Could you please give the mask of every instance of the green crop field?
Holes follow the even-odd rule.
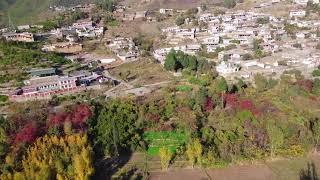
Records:
[[[172,153],[176,152],[177,148],[186,143],[188,139],[188,135],[186,133],[178,132],[170,132],[165,131],[161,132],[146,132],[144,135],[144,139],[148,144],[148,154],[153,156],[158,155],[159,151],[159,150],[161,147],[165,147],[169,149]]]
[[[184,92],[188,92],[192,91],[193,88],[189,86],[185,85],[180,85],[182,86],[177,86],[176,89],[178,91]]]

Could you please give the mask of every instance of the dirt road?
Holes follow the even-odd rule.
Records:
[[[313,155],[307,158],[299,158],[287,160],[280,160],[268,162],[261,164],[257,165],[237,165],[225,168],[217,169],[210,169],[206,170],[198,169],[183,169],[173,170],[165,172],[161,171],[153,172],[152,171],[150,179],[153,180],[202,180],[206,179],[211,180],[302,180],[307,179],[310,177],[301,177],[301,172],[306,172],[307,175],[310,171],[313,176],[312,178],[319,178],[320,174],[320,155]],[[314,169],[308,167],[308,163],[314,164]]]

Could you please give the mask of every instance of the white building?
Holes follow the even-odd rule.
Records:
[[[165,9],[161,8],[160,10],[159,8],[159,13],[162,14],[172,14],[173,13],[173,9]]]
[[[309,1],[310,1],[314,4],[319,4],[319,0],[294,0],[294,3],[300,5],[306,6]]]
[[[227,62],[223,61],[218,65],[216,67],[217,72],[223,76],[224,75],[236,72],[240,70],[240,67],[234,64]]]
[[[305,17],[306,15],[306,11],[304,10],[293,10],[289,12],[289,14],[290,18],[295,17]]]

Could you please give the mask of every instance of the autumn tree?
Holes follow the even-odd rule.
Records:
[[[188,144],[187,145],[186,154],[190,163],[193,168],[194,166],[194,164],[197,163],[201,165],[202,160],[202,156],[203,148],[201,143],[199,139],[194,139]]]
[[[254,80],[256,88],[259,92],[265,91],[272,88],[276,86],[278,82],[276,82],[278,81],[271,78],[268,79],[261,74],[257,74],[254,76]]]
[[[55,127],[63,127],[65,131],[66,130],[70,130],[67,132],[71,132],[72,129],[79,130],[84,130],[87,126],[87,121],[92,114],[91,110],[89,106],[85,104],[81,104],[77,105],[71,106],[69,111],[64,111],[49,115],[47,126],[50,128]],[[67,129],[66,128],[66,126],[70,126]]]
[[[12,173],[2,174],[1,179],[11,179],[10,177],[21,179],[71,179],[88,180],[94,172],[93,164],[92,159],[93,152],[86,135],[77,134],[63,137],[51,136],[45,136],[39,139],[27,150],[26,154],[23,158],[22,163],[22,171],[15,171]]]
[[[171,151],[167,148],[166,147],[162,147],[159,149],[159,153],[161,164],[161,166],[163,170],[167,170],[168,168],[173,155]]]

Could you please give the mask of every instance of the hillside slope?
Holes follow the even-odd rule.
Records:
[[[92,2],[95,0],[0,0],[0,9],[3,13],[3,15],[1,19],[0,24],[7,24],[8,22],[8,14],[9,14],[14,25],[28,23],[33,23],[33,22],[45,17],[47,16],[43,16],[47,11],[49,6],[55,5],[70,6],[76,5],[82,3]]]

